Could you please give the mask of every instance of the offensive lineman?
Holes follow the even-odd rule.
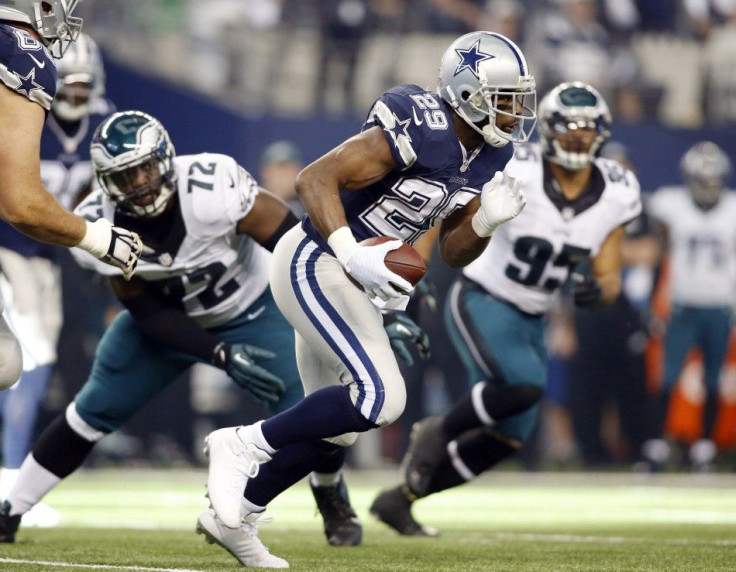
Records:
[[[38,415],[57,356],[57,347],[62,321],[61,274],[58,247],[35,241],[4,221],[0,221],[0,265],[3,271],[3,285],[10,287],[3,291],[11,322],[23,348],[23,371],[20,381],[11,391],[1,394],[3,467],[0,471],[0,499],[5,498],[17,476],[19,467],[29,451]],[[41,139],[41,177],[46,187],[63,206],[69,208],[79,195],[89,191],[94,177],[89,151],[91,138],[97,127],[113,110],[112,105],[105,97],[105,76],[101,54],[95,42],[87,34],[81,33],[57,63],[57,90]],[[57,512],[44,504],[38,504],[23,519],[24,525],[53,526],[59,519]]]
[[[492,426],[488,414],[479,404],[478,396],[489,386],[535,385],[542,392],[546,379],[546,351],[543,338],[543,315],[550,306],[554,295],[572,273],[574,303],[591,308],[612,303],[620,293],[621,244],[625,225],[641,213],[640,187],[635,175],[613,160],[595,158],[599,147],[609,138],[611,119],[607,104],[595,89],[578,81],[558,85],[539,103],[540,143],[517,147],[506,169],[509,176],[526,178],[527,206],[519,216],[500,227],[485,252],[467,267],[451,289],[446,304],[446,322],[454,344],[466,368],[471,389],[446,415],[426,418],[413,426],[409,448],[402,464],[401,485],[381,492],[369,508],[372,514],[404,536],[435,536],[438,532],[415,521],[410,511],[413,501],[472,480],[518,450],[531,433],[536,423],[538,405]]]
[[[67,247],[77,246],[107,263],[123,269],[126,279],[132,275],[143,247],[138,236],[102,220],[92,224],[70,213],[60,205],[46,189],[40,176],[40,143],[43,125],[55,95],[57,74],[51,56],[59,58],[80,33],[82,20],[71,15],[79,0],[14,0],[0,5],[0,99],[0,217],[36,241]],[[0,390],[11,387],[22,373],[22,358],[20,346],[4,320],[0,316]]]
[[[137,229],[154,251],[141,259],[136,276],[128,283],[118,271],[82,253],[75,253],[79,263],[109,276],[111,287],[126,309],[118,315],[99,344],[90,376],[71,404],[48,426],[22,464],[19,476],[0,512],[0,542],[13,542],[22,515],[80,466],[97,441],[115,430],[196,361],[210,363],[222,369],[257,400],[280,412],[304,397],[293,355],[294,333],[277,308],[268,287],[269,250],[297,220],[284,202],[258,186],[255,180],[229,156],[208,153],[177,157],[165,128],[154,118],[137,110],[115,113],[102,123],[93,137],[91,155],[99,186],[75,210],[91,222],[103,218]],[[240,554],[241,563],[254,567],[273,563],[267,549],[250,543],[250,552]],[[249,538],[247,529],[234,530],[222,543],[234,549],[242,538]],[[267,358],[269,372],[255,364]]]

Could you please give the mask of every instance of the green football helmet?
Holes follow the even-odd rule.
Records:
[[[152,116],[140,111],[124,111],[113,114],[98,127],[92,139],[90,153],[96,177],[104,192],[109,196],[119,209],[138,217],[156,217],[163,212],[177,188],[177,179],[174,167],[175,150],[167,132],[161,123]]]

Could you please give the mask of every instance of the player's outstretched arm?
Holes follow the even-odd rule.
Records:
[[[457,211],[441,223],[439,248],[442,259],[453,267],[462,267],[473,261],[486,247],[490,238],[497,227],[519,215],[526,203],[523,191],[524,181],[510,177],[505,177],[499,170],[484,186],[480,196],[473,199],[464,208]]]
[[[109,281],[114,294],[129,311],[140,327],[148,336],[169,348],[194,356],[223,370],[239,385],[253,396],[255,400],[264,405],[276,401],[284,391],[284,384],[282,380],[265,369],[258,362],[275,358],[275,354],[253,346],[242,344],[229,344],[220,340],[190,317],[179,306],[174,306],[153,285],[137,277],[127,282],[119,277],[111,277]]]
[[[20,231],[38,241],[66,247],[79,246],[104,261],[122,269],[126,277],[131,276],[142,249],[141,241],[135,233],[106,224],[92,224],[64,209],[44,187],[40,175],[40,142],[44,119],[44,112],[41,106],[3,87],[0,91],[0,193],[0,216]]]

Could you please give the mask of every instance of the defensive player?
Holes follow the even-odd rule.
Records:
[[[384,254],[405,242],[412,243],[433,226],[440,225],[439,252],[450,266],[465,266],[482,252],[497,227],[518,214],[525,204],[521,180],[502,178],[502,171],[513,153],[508,143],[527,140],[535,121],[535,85],[521,50],[506,38],[490,32],[475,32],[458,38],[442,56],[438,91],[428,91],[410,84],[389,89],[373,106],[361,131],[304,169],[297,178],[297,191],[308,213],[302,224],[286,233],[275,249],[270,281],[278,305],[295,328],[299,369],[307,396],[300,404],[261,423],[218,430],[207,437],[210,468],[207,486],[212,507],[200,514],[199,529],[217,531],[256,521],[270,500],[309,472],[313,464],[355,441],[358,433],[393,423],[403,410],[406,398],[404,383],[382,323],[379,307],[401,307],[412,285],[383,265]],[[491,416],[498,419],[529,406],[531,393],[526,386],[507,391],[489,391],[485,398]],[[377,246],[362,246],[359,241],[379,234],[397,239]]]
[[[690,447],[690,455],[694,465],[704,467],[713,462],[716,451],[711,439],[717,411],[720,372],[728,349],[732,314],[736,301],[733,287],[736,281],[736,194],[725,189],[732,169],[728,156],[714,142],[702,141],[690,148],[682,157],[680,167],[684,182],[683,186],[662,188],[653,194],[646,203],[648,212],[664,225],[669,254],[671,312],[665,336],[663,381],[661,390],[658,435],[665,436],[664,424],[671,394],[690,350],[697,347],[702,351],[706,392],[703,434],[704,439]],[[645,443],[645,453],[654,465],[667,464],[672,453],[668,443]]]
[[[3,292],[11,322],[23,349],[23,371],[20,381],[11,391],[0,394],[0,411],[2,415],[2,453],[3,467],[0,471],[0,499],[5,498],[17,477],[19,467],[29,450],[37,418],[56,359],[57,346],[62,320],[61,277],[58,262],[59,251],[57,247],[35,241],[5,222],[0,220],[0,263],[7,288]],[[82,32],[57,63],[58,74],[56,96],[42,134],[41,149],[41,176],[45,186],[63,206],[69,207],[78,195],[89,190],[93,176],[89,153],[90,141],[97,126],[112,111],[110,102],[104,98],[105,82],[102,59],[96,43]],[[24,525],[53,526],[59,519],[57,512],[41,502],[23,517]]]
[[[123,269],[126,279],[131,276],[143,246],[137,235],[103,220],[92,223],[70,213],[61,206],[45,188],[40,175],[40,143],[43,125],[55,95],[57,74],[52,55],[58,58],[79,35],[82,20],[71,16],[78,0],[18,0],[0,5],[0,79],[4,87],[0,91],[0,217],[34,240],[67,247],[78,246],[107,263]],[[5,389],[18,381],[22,366],[20,346],[4,320],[0,318],[0,389]]]
[[[472,389],[446,415],[427,418],[415,424],[402,468],[402,484],[379,494],[370,509],[373,514],[403,535],[430,536],[438,532],[415,521],[410,511],[413,501],[469,481],[516,452],[530,435],[537,420],[537,405],[497,424],[479,397],[490,387],[514,387],[518,384],[532,384],[541,395],[546,379],[546,351],[543,338],[543,316],[558,289],[564,284],[573,267],[573,300],[580,306],[593,307],[612,303],[620,293],[620,248],[625,225],[641,212],[640,187],[634,175],[615,161],[595,157],[600,146],[610,135],[611,118],[607,104],[593,87],[579,82],[558,84],[539,104],[540,143],[518,146],[505,171],[510,177],[527,177],[527,206],[518,217],[499,228],[486,251],[463,270],[462,276],[451,288],[445,308],[449,334],[464,363]]]
[[[13,542],[21,516],[61,480],[78,468],[99,438],[115,430],[196,361],[211,363],[227,372],[233,380],[278,412],[304,397],[293,355],[294,331],[278,310],[268,287],[268,269],[274,244],[297,220],[283,201],[259,187],[254,179],[230,157],[208,153],[176,157],[166,129],[154,117],[138,111],[115,113],[102,123],[93,137],[91,155],[99,186],[75,210],[91,222],[102,218],[123,222],[144,236],[154,251],[141,260],[136,278],[125,282],[118,271],[79,251],[77,261],[109,276],[112,289],[125,307],[99,343],[90,377],[63,414],[51,422],[21,466],[19,478],[0,511],[0,541]],[[257,565],[270,555],[264,550],[243,558],[246,565]],[[256,364],[266,359],[269,372]]]

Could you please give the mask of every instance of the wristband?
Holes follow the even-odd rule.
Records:
[[[480,219],[485,218],[481,214],[481,209],[479,209],[471,219],[471,225],[474,231],[479,237],[483,238],[487,238],[491,236],[496,227],[492,228]]]
[[[349,227],[343,226],[331,233],[327,241],[330,248],[338,260],[342,262],[347,262],[355,249],[357,248],[358,244]]]
[[[96,257],[100,258],[108,254],[112,238],[111,223],[105,219],[99,219],[93,223],[85,220],[86,230],[84,237],[76,246],[90,253]]]

